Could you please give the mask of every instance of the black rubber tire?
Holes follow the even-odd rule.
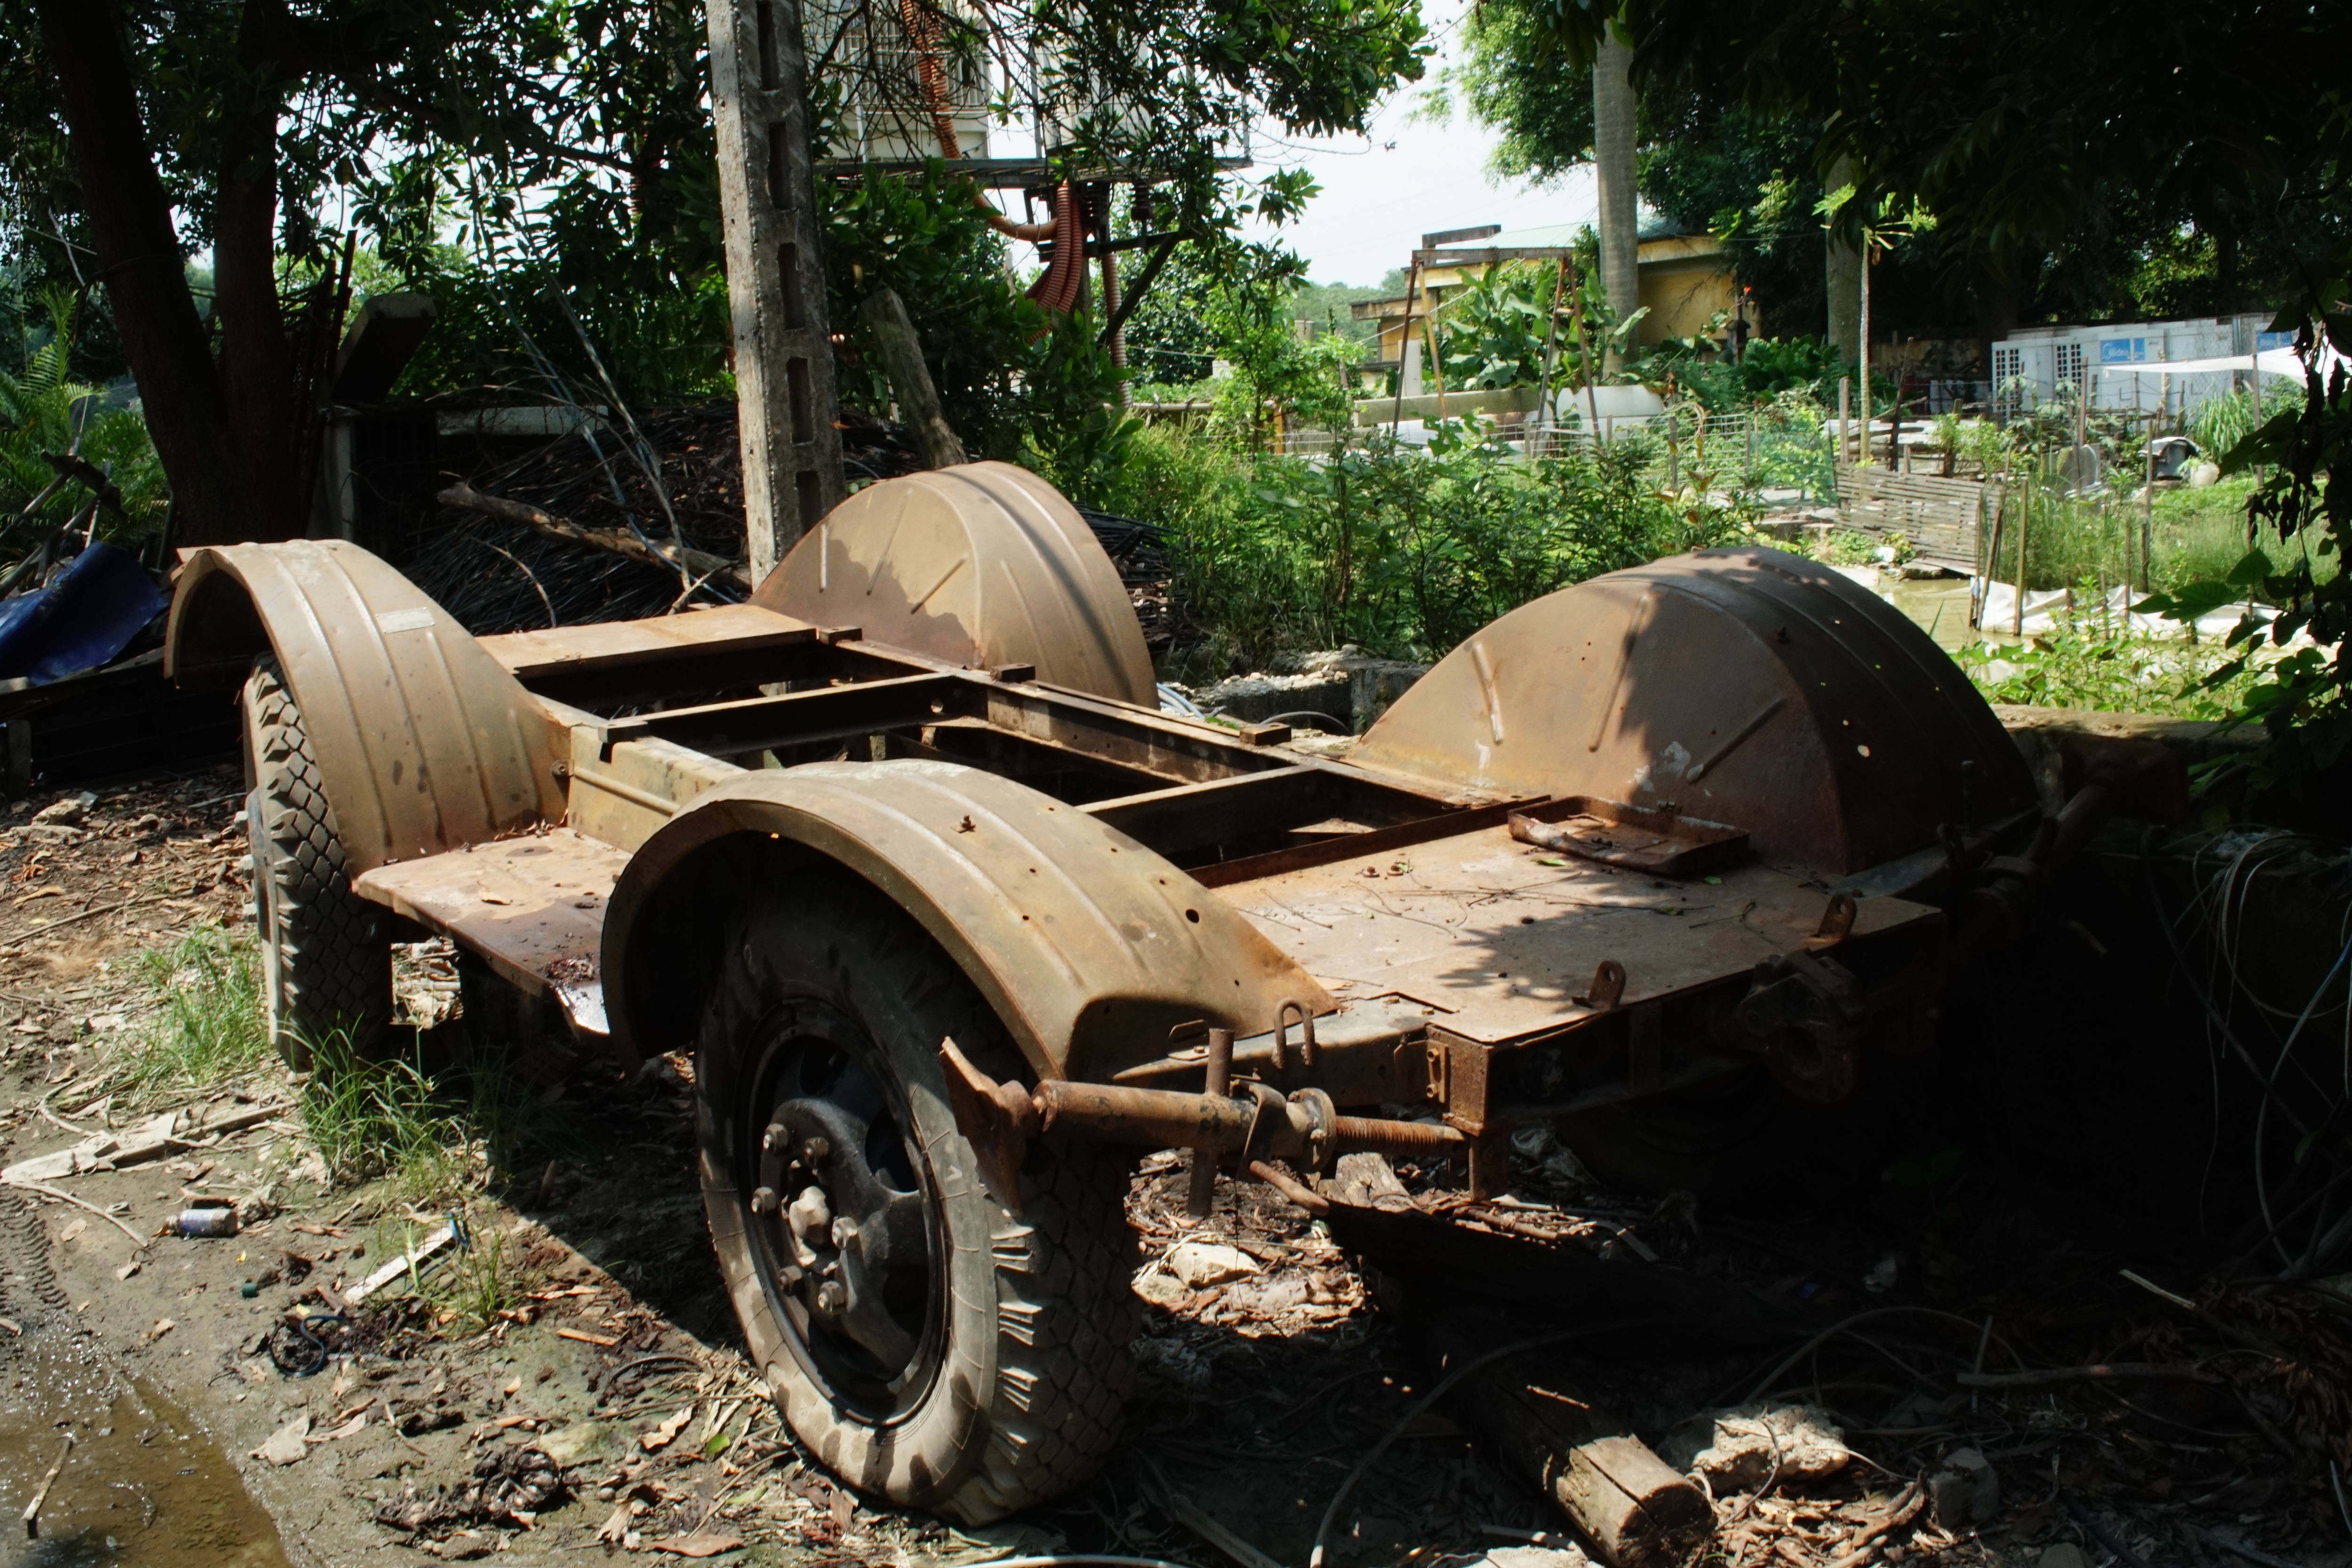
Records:
[[[933,1510],[976,1526],[1066,1492],[1088,1479],[1117,1443],[1132,1380],[1134,1240],[1122,1214],[1128,1163],[1098,1146],[1045,1140],[1033,1145],[1022,1172],[1022,1213],[1016,1217],[987,1194],[949,1108],[938,1046],[950,1037],[988,1072],[1012,1079],[1021,1060],[996,1017],[967,979],[916,924],[860,878],[829,867],[755,893],[728,925],[720,975],[705,1015],[696,1066],[702,1185],[714,1241],[748,1346],[795,1436],[847,1484],[893,1505]],[[755,1230],[747,1187],[756,1178],[761,1061],[769,1043],[820,1016],[856,1033],[912,1135],[902,1150],[925,1197],[933,1283],[924,1307],[928,1380],[909,1375],[898,1409],[877,1415],[835,1394],[818,1373]]]
[[[366,1058],[380,1050],[393,1014],[390,912],[352,890],[331,807],[297,707],[273,657],[258,658],[243,691],[247,827],[253,867],[253,909],[263,982],[266,1027],[272,1046],[299,1071],[312,1067],[312,1046],[341,1031],[354,1056]]]

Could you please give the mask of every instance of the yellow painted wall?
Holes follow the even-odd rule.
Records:
[[[1642,321],[1636,335],[1645,344],[1703,331],[1717,311],[1731,311],[1737,303],[1737,285],[1717,243],[1709,235],[1668,237],[1643,241],[1638,253],[1638,299],[1650,313]],[[1451,296],[1475,268],[1433,269],[1422,280],[1412,325],[1416,339],[1423,335],[1422,313]],[[1374,302],[1379,315],[1379,359],[1394,363],[1401,355],[1405,322],[1402,299]],[[1751,331],[1760,330],[1752,304],[1749,314]],[[1441,334],[1446,319],[1438,317]]]

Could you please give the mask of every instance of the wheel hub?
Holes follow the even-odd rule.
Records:
[[[843,1071],[825,1093],[779,1099],[760,1135],[752,1212],[772,1228],[771,1253],[779,1288],[800,1302],[814,1328],[851,1342],[867,1353],[887,1377],[897,1377],[914,1361],[919,1346],[931,1265],[922,1201],[896,1125],[871,1079],[854,1066]]]

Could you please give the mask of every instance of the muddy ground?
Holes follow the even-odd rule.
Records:
[[[0,1193],[0,1505],[21,1510],[65,1450],[26,1563],[345,1563],[418,1557],[926,1564],[1055,1550],[1226,1563],[1192,1523],[1197,1510],[1277,1563],[1304,1563],[1335,1491],[1354,1481],[1327,1538],[1338,1568],[1501,1556],[1509,1568],[1568,1568],[1573,1555],[1514,1558],[1528,1534],[1572,1555],[1558,1510],[1480,1440],[1475,1400],[1428,1404],[1427,1346],[1466,1331],[1441,1318],[1450,1281],[1360,1267],[1303,1214],[1258,1187],[1226,1191],[1206,1226],[1184,1223],[1180,1158],[1145,1159],[1129,1205],[1139,1243],[1140,1378],[1127,1443],[1083,1493],[987,1531],[866,1505],[799,1458],[748,1373],[704,1234],[691,1166],[691,1063],[667,1059],[634,1074],[557,1049],[509,1067],[528,1085],[529,1138],[474,1172],[464,1201],[410,1209],[393,1184],[331,1181],[282,1068],[236,1084],[135,1095],[121,1076],[195,974],[147,960],[205,927],[247,931],[235,778],[223,771],[102,790],[73,821],[33,822],[30,801],[0,823],[0,1154],[8,1164],[108,1135],[128,1145],[158,1111],[199,1112],[171,1156]],[[1528,1137],[1512,1202],[1466,1211],[1476,1229],[1607,1262],[1594,1300],[1510,1308],[1470,1326],[1496,1345],[1610,1311],[1608,1280],[1639,1277],[1764,1301],[1788,1321],[1759,1342],[1678,1330],[1550,1346],[1531,1367],[1682,1460],[1699,1446],[1718,1525],[1701,1558],[1734,1568],[1915,1565],[2341,1568],[2352,1559],[2341,1472],[2352,1460],[2352,1301],[2326,1288],[2256,1288],[2170,1231],[2131,1226],[1995,1172],[1948,1183],[1924,1148],[1915,1174],[1837,1194],[1834,1214],[1714,1211],[1603,1191],[1562,1150]],[[402,1004],[422,1024],[427,1067],[467,1059],[447,961],[425,949],[403,959]],[[303,1323],[454,1213],[470,1241],[333,1320]],[[1812,1406],[1842,1443],[1786,1426],[1711,1429],[1703,1413],[1756,1397]],[[155,1236],[183,1208],[223,1196],[241,1201],[242,1232],[213,1240]],[[1460,1195],[1408,1170],[1407,1192],[1350,1191],[1387,1208],[1461,1209]]]

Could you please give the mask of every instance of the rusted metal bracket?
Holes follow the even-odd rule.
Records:
[[[1830,897],[1815,933],[1806,941],[1806,947],[1816,952],[1824,952],[1842,943],[1852,931],[1858,911],[1856,900],[1847,892],[1833,892]]]
[[[1039,1131],[1041,1121],[1032,1100],[1014,1084],[998,1084],[978,1069],[950,1038],[943,1038],[940,1048],[950,1107],[960,1131],[971,1145],[983,1183],[1011,1214],[1019,1215],[1022,1209],[1018,1174],[1029,1138]]]
[[[1578,1005],[1601,1012],[1612,1011],[1617,1007],[1622,997],[1627,983],[1627,975],[1622,964],[1613,959],[1604,958],[1599,963],[1586,993],[1571,999]]]

